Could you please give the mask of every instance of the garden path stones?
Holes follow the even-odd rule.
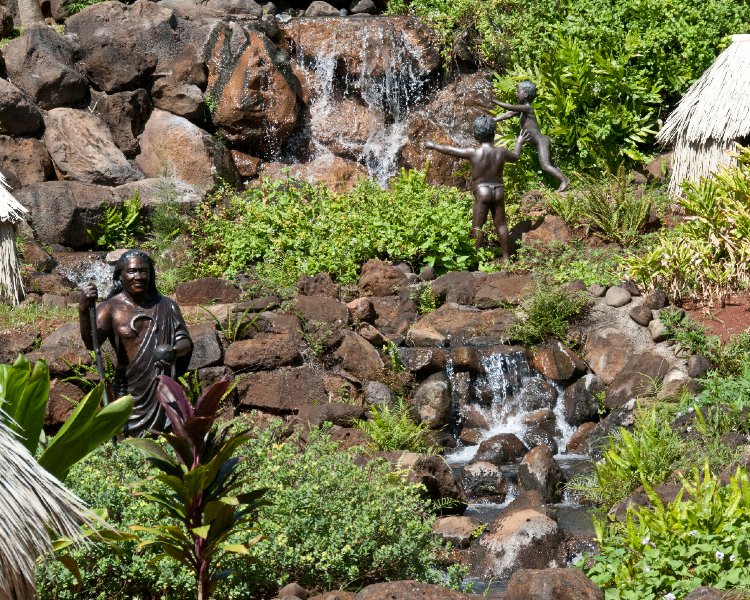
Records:
[[[608,289],[605,295],[605,301],[609,307],[621,307],[631,302],[632,296],[630,292],[622,287],[614,286]]]
[[[653,310],[659,310],[667,306],[668,302],[666,294],[663,290],[654,290],[643,297],[642,305]]]

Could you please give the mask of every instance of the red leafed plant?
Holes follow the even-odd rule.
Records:
[[[172,432],[161,435],[174,451],[174,457],[153,439],[131,439],[126,442],[140,449],[151,464],[159,470],[159,474],[141,483],[146,489],[141,495],[161,505],[165,515],[179,521],[180,525],[164,525],[132,528],[150,535],[140,546],[157,545],[161,551],[160,558],[172,557],[192,569],[196,578],[199,600],[207,600],[214,592],[219,575],[227,573],[218,569],[228,553],[248,554],[249,547],[261,538],[251,536],[255,526],[256,509],[263,504],[264,488],[245,493],[239,491],[243,483],[237,476],[236,468],[241,459],[233,455],[238,448],[250,439],[246,432],[233,432],[230,424],[216,425],[216,413],[221,401],[230,388],[230,378],[225,378],[208,388],[192,406],[181,386],[169,377],[159,376],[157,396],[172,425]],[[245,542],[233,543],[229,537],[247,535]]]

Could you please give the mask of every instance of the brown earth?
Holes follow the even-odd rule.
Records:
[[[747,293],[731,296],[728,302],[722,307],[709,307],[701,306],[691,300],[683,301],[682,308],[697,322],[706,327],[709,333],[720,336],[724,342],[734,335],[744,332],[750,328],[750,298]]]

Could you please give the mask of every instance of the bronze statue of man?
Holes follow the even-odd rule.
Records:
[[[148,255],[138,250],[132,250],[123,254],[117,262],[113,274],[114,285],[110,295],[96,307],[96,334],[99,345],[107,338],[116,352],[116,366],[113,385],[116,397],[128,394],[134,396],[134,408],[125,429],[125,435],[139,436],[148,431],[163,432],[170,424],[155,395],[157,375],[163,374],[175,378],[185,372],[192,352],[192,342],[177,304],[172,300],[159,294],[156,288],[154,263]],[[91,282],[82,287],[79,305],[80,332],[87,349],[95,348],[91,322],[88,315],[90,307],[94,306],[98,295],[97,287]]]
[[[474,148],[462,148],[436,144],[430,141],[425,142],[423,147],[470,161],[471,165],[472,190],[475,198],[472,220],[472,234],[478,247],[484,246],[484,235],[481,229],[490,214],[497,231],[501,244],[504,260],[509,260],[509,237],[505,214],[504,199],[503,170],[506,162],[514,162],[518,160],[522,144],[530,138],[525,133],[518,137],[513,151],[494,145],[496,124],[491,117],[479,116],[474,120],[474,137],[481,144]]]
[[[539,162],[542,170],[556,178],[560,183],[557,191],[561,192],[566,190],[569,184],[569,179],[556,167],[550,163],[550,149],[551,145],[550,138],[542,134],[537,121],[534,109],[531,103],[537,94],[537,89],[534,83],[530,81],[522,81],[517,86],[517,99],[520,104],[514,105],[495,100],[492,101],[500,107],[508,111],[494,118],[496,122],[519,116],[520,120],[521,134],[526,133],[537,150]]]

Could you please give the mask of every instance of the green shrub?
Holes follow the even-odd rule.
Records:
[[[143,233],[141,220],[142,216],[142,207],[137,189],[131,198],[125,199],[121,206],[115,205],[105,206],[101,222],[98,226],[99,232],[98,238],[90,229],[88,233],[96,240],[97,247],[109,249],[126,248],[134,246],[136,242],[136,238]]]
[[[426,424],[416,422],[412,415],[412,406],[400,398],[393,407],[386,404],[371,406],[367,420],[355,420],[355,426],[362,430],[370,438],[373,448],[377,451],[394,451],[403,450],[421,453],[435,453],[435,448],[431,430]]]
[[[700,585],[728,590],[746,586],[750,580],[750,529],[746,526],[750,516],[750,484],[746,470],[739,469],[728,486],[723,487],[718,479],[705,468],[702,476],[696,469],[690,480],[683,480],[684,491],[692,497],[687,501],[681,496],[665,506],[650,487],[646,487],[653,507],[632,509],[625,523],[612,520],[596,524],[600,553],[590,558],[593,564],[585,569],[588,576],[605,591],[605,598],[641,600],[663,598],[680,599]]]
[[[520,322],[511,327],[507,333],[508,339],[525,345],[535,345],[553,336],[561,340],[566,340],[569,321],[583,311],[586,305],[586,300],[583,295],[571,293],[560,287],[539,284],[529,302],[524,303],[523,307],[524,315]]]
[[[685,196],[680,201],[688,218],[672,229],[662,230],[654,242],[642,254],[631,257],[624,263],[631,277],[642,284],[663,288],[675,297],[689,295],[710,302],[724,302],[732,291],[747,285],[750,280],[748,268],[750,254],[750,149],[741,149],[737,166],[724,169],[710,178],[702,180],[697,184],[687,183],[684,188]]]
[[[409,485],[382,460],[375,460],[361,467],[355,464],[353,452],[339,450],[326,434],[312,431],[303,451],[295,437],[283,442],[274,441],[274,431],[263,432],[249,447],[245,466],[255,484],[270,488],[266,497],[274,506],[260,509],[259,524],[265,538],[251,548],[251,555],[258,557],[258,564],[247,565],[254,577],[271,589],[294,580],[306,587],[356,589],[369,582],[380,580],[411,579],[436,581],[440,576],[434,569],[440,544],[431,532],[433,517],[417,486]]]
[[[201,207],[191,229],[199,275],[232,275],[255,265],[258,275],[279,285],[293,285],[301,274],[313,275],[324,270],[345,284],[357,281],[361,264],[371,258],[405,261],[415,266],[430,265],[440,271],[464,269],[479,262],[480,255],[470,237],[471,196],[452,188],[438,188],[428,185],[425,172],[403,171],[391,181],[391,190],[383,190],[375,182],[363,180],[350,192],[336,194],[321,186],[317,187],[288,180],[265,181],[262,186],[238,195],[224,189]]]

